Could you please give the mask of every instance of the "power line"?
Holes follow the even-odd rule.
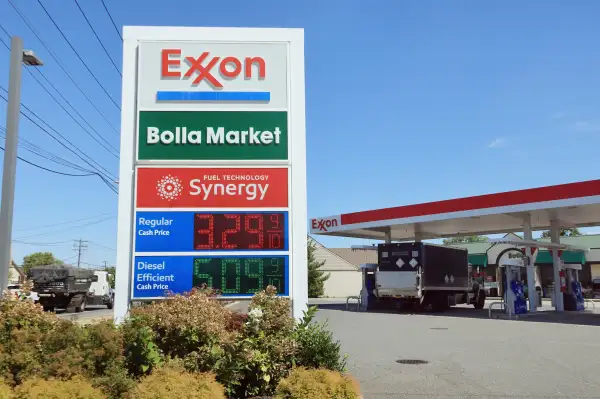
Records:
[[[18,240],[12,240],[13,243],[28,245],[41,246],[59,246],[62,244],[68,243],[72,243],[72,240],[68,240],[56,242],[30,242]]]
[[[101,0],[101,2],[105,10],[115,29],[119,37],[120,37],[121,41],[123,41],[123,38],[109,11],[104,1],[105,0]]]
[[[29,28],[43,46],[48,52],[54,60],[84,97],[88,102],[98,113],[106,122],[115,133],[119,134],[119,132],[112,124],[105,115],[96,105],[86,94],[78,83],[74,79],[72,75],[70,74],[48,46],[42,39],[29,21],[12,1],[13,0],[8,0],[10,4],[14,10]],[[5,28],[1,24],[0,27],[9,37],[11,36]],[[42,76],[48,80],[42,72],[38,71]]]
[[[107,50],[102,41],[99,37],[85,13],[77,0],[74,0],[77,6],[88,25],[94,34],[96,38],[100,44],[116,70],[122,78],[122,74]]]
[[[73,230],[75,229],[79,229],[101,223],[115,218],[115,215],[110,217],[102,218],[102,219],[94,221],[80,225],[67,227],[66,229],[60,229],[49,232],[44,233],[40,233],[26,236],[17,238],[14,239],[19,241],[29,239],[29,238],[55,234],[60,232]]]
[[[115,102],[106,89],[91,70],[65,35],[62,30],[54,20],[50,14],[42,4],[41,0],[37,0],[38,4],[41,6],[45,13],[73,51],[82,63],[87,70],[92,76],[108,97],[116,107],[120,110],[120,106]]]
[[[79,158],[92,167],[97,173],[100,178],[113,192],[118,193],[117,189],[111,181],[115,178],[105,174],[98,169],[76,152],[70,148],[35,121],[28,115],[21,110],[20,113],[33,123],[39,128],[55,140],[65,148],[74,154]],[[89,158],[89,156],[82,151],[62,135],[38,117],[39,119],[66,141],[77,149]],[[99,165],[102,169],[106,170],[94,160],[90,158],[91,161]],[[7,101],[7,100],[1,93],[0,97]],[[25,105],[21,103],[22,106],[28,109],[29,112],[31,112]],[[36,114],[32,112],[32,114]]]
[[[71,148],[66,145],[47,130],[41,126],[28,115],[21,110],[20,109],[20,113],[33,123],[39,128],[55,140],[60,144],[79,158],[91,167],[102,175],[103,181],[105,176],[109,178],[109,180],[116,180],[116,177],[112,174],[105,168],[95,161],[70,141],[63,135],[57,131],[35,113],[28,108],[25,104],[21,103],[24,108],[33,115],[64,140],[88,158],[91,160],[89,161],[85,159]],[[96,164],[99,168],[103,169],[106,173],[102,172],[95,166],[90,163],[90,161]],[[0,98],[1,98],[8,102],[8,99],[4,95],[0,94]],[[5,91],[7,90],[0,86],[0,87]]]
[[[48,94],[82,129],[95,141],[110,153],[114,157],[118,159],[119,157],[114,153],[118,151],[97,132],[94,128],[90,126],[94,131],[98,137],[104,141],[110,148],[107,148],[107,146],[101,142],[80,123],[56,98],[40,81],[28,68],[24,68]],[[4,44],[6,48],[10,51],[10,48],[6,42],[0,37],[0,41]],[[74,109],[72,105],[67,101],[68,104]],[[84,118],[79,115],[83,120],[87,122]]]
[[[115,250],[117,249],[106,246],[98,244],[95,243],[90,241],[89,243],[93,245],[94,246],[105,249],[113,251],[117,251]]]
[[[45,150],[21,137],[20,137],[17,145],[21,148],[49,161],[53,162],[60,165],[84,172],[93,173],[93,172],[65,159]],[[5,134],[1,132],[6,130],[4,127],[0,126],[0,137],[5,138]]]
[[[36,164],[32,162],[22,158],[19,156],[16,158],[30,165],[43,170],[53,173],[66,176],[75,177],[86,177],[98,175],[96,173],[82,174],[74,174],[66,173],[50,169]],[[5,148],[2,146],[0,146],[0,150],[5,151]]]
[[[48,225],[41,226],[14,230],[17,231],[36,230],[48,227],[52,227],[60,225],[68,224],[96,218],[109,215],[114,216],[114,214],[110,213],[105,213],[103,214],[72,220],[55,223]]]

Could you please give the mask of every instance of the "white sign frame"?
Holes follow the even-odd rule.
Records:
[[[118,220],[114,320],[120,324],[129,314],[132,280],[133,246],[135,207],[135,171],[137,147],[137,88],[138,46],[141,41],[191,41],[247,43],[286,43],[288,47],[288,93],[289,98],[288,117],[288,139],[290,146],[288,161],[290,172],[289,186],[293,186],[289,200],[289,221],[291,228],[289,234],[289,264],[290,282],[289,293],[292,303],[292,311],[295,318],[300,319],[307,308],[308,296],[307,265],[307,223],[306,162],[305,83],[304,70],[304,29],[261,28],[181,27],[164,27],[124,26],[123,31],[123,65],[120,162],[119,181]],[[231,162],[231,167],[243,167],[237,162]],[[205,161],[192,161],[199,165],[208,163]],[[266,161],[265,166],[275,165],[272,161]]]

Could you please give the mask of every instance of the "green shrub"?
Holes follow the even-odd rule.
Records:
[[[279,335],[290,336],[294,328],[295,321],[291,313],[291,308],[289,299],[276,296],[276,288],[273,286],[268,286],[265,290],[254,295],[248,309],[250,315],[254,309],[261,310],[262,316],[258,327],[268,335]]]
[[[88,361],[88,369],[91,374],[101,376],[105,374],[107,369],[112,367],[116,364],[122,364],[124,360],[123,351],[124,353],[124,343],[123,336],[111,320],[98,323],[84,327],[85,335],[85,339],[82,346],[84,356]]]
[[[130,374],[137,377],[150,373],[152,369],[161,363],[162,359],[162,352],[155,343],[155,334],[151,327],[148,326],[150,323],[140,316],[132,316],[122,324],[121,329],[125,343],[124,350],[125,362],[125,366]]]
[[[233,397],[240,398],[272,394],[280,380],[287,375],[292,367],[296,346],[293,336],[293,327],[295,322],[290,313],[289,299],[276,297],[274,287],[269,287],[264,291],[257,294],[253,297],[246,320],[238,330],[238,334],[234,335],[234,340],[212,348],[208,357],[198,353],[196,359],[210,358],[213,364],[209,369],[216,373],[218,381],[225,385],[227,394]]]
[[[116,399],[127,398],[128,393],[135,387],[135,381],[128,373],[126,367],[121,363],[115,362],[107,367],[104,374],[93,379],[93,385],[97,388],[101,389],[108,399]]]
[[[304,317],[298,325],[295,332],[295,339],[298,346],[298,350],[296,354],[296,365],[314,369],[323,368],[335,371],[344,372],[346,364],[346,356],[342,357],[340,353],[340,345],[339,341],[334,340],[333,335],[327,328],[326,322],[314,323],[313,319],[317,311],[317,307],[311,307],[304,313]]]
[[[6,323],[0,326],[5,328],[2,335],[3,340],[0,344],[0,377],[4,377],[11,386],[20,385],[25,379],[34,378],[68,380],[77,375],[85,376],[106,391],[108,396],[115,397],[115,393],[124,392],[131,386],[131,381],[116,377],[124,375],[123,338],[121,332],[110,322],[103,323],[82,327],[70,321],[60,320],[53,314],[46,314],[38,307],[28,302],[0,302],[0,308],[9,311],[0,315],[0,319],[4,319]],[[113,376],[111,380],[104,377]]]
[[[10,386],[4,382],[4,380],[0,378],[0,399],[12,399],[14,396],[13,392]]]
[[[21,385],[15,388],[16,399],[105,399],[104,395],[100,390],[95,388],[87,381],[82,377],[76,376],[69,380],[45,380],[38,378],[31,379],[26,381]]]
[[[184,358],[188,354],[208,345],[223,342],[229,339],[231,335],[227,328],[231,312],[218,301],[213,299],[210,295],[202,291],[197,290],[184,295],[175,295],[168,300],[156,302],[149,305],[133,309],[131,315],[138,320],[138,325],[150,328],[154,333],[154,341],[165,356]]]
[[[205,373],[190,373],[186,371],[179,365],[172,364],[155,368],[151,374],[142,378],[138,384],[131,393],[131,399],[161,399],[166,398],[189,399],[226,399],[223,386],[216,382],[214,375]]]
[[[14,301],[3,297],[0,301],[0,344],[3,344],[10,340],[12,332],[26,328],[34,328],[39,329],[40,333],[44,333],[54,328],[59,319],[53,314],[44,312],[42,308],[31,301]]]
[[[288,377],[282,380],[277,387],[276,397],[282,399],[358,399],[360,396],[360,390],[359,385],[353,378],[331,370],[317,369],[310,370],[303,368],[295,368]]]
[[[4,378],[5,382],[13,386],[19,384],[25,379],[34,376],[40,375],[47,365],[43,363],[42,348],[42,342],[46,334],[36,327],[27,327],[29,328],[16,329],[12,330],[8,335],[4,337],[4,343],[0,344],[0,378]]]

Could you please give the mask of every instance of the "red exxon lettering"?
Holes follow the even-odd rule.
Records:
[[[323,231],[328,231],[328,228],[334,227],[338,227],[338,223],[337,219],[322,219],[318,220],[314,219],[312,221],[312,229],[315,229]]]
[[[223,84],[213,73],[213,69],[218,65],[218,72],[222,78],[231,80],[237,78],[243,73],[244,80],[253,78],[253,66],[257,66],[259,79],[264,79],[266,75],[266,64],[264,58],[260,57],[245,57],[243,61],[238,58],[231,56],[221,58],[217,56],[211,58],[209,52],[203,52],[199,57],[189,56],[185,56],[184,59],[189,66],[188,70],[182,75],[182,71],[174,68],[181,68],[181,49],[163,49],[161,53],[161,77],[166,78],[190,78],[196,74],[192,84],[196,85],[205,80],[215,88],[219,89],[223,88]]]

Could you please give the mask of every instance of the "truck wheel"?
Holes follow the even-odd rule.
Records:
[[[81,301],[79,305],[79,306],[76,307],[76,312],[84,312],[86,308],[86,300],[84,296]]]
[[[482,291],[480,291],[474,304],[475,309],[483,309],[485,305],[486,296],[484,292]]]
[[[439,312],[443,312],[447,309],[449,308],[448,303],[447,304],[448,299],[446,295],[443,293],[435,295],[432,299],[433,299],[431,306],[432,306],[432,311],[437,313]]]
[[[113,309],[114,305],[114,298],[111,297],[107,305],[108,310],[109,309]]]

